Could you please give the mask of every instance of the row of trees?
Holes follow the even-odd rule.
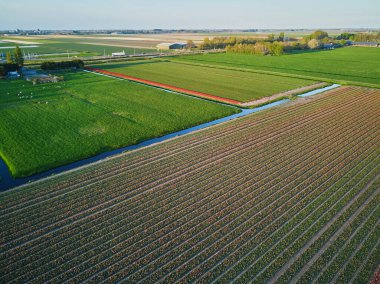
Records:
[[[380,42],[380,31],[376,33],[358,33],[353,36],[353,40],[357,42]],[[348,38],[351,40],[352,40],[352,38]]]
[[[279,42],[258,42],[254,44],[239,44],[232,46],[227,46],[226,50],[228,51],[226,52],[240,53],[249,54],[270,55],[276,55],[278,56],[283,54],[284,52],[284,44]]]
[[[203,50],[216,49],[223,49],[227,47],[228,46],[233,46],[243,44],[253,44],[257,43],[258,40],[252,38],[242,37],[216,37],[210,40],[207,36],[199,46],[199,48]]]
[[[317,30],[311,34],[300,39],[288,39],[282,31],[278,36],[273,34],[269,35],[266,39],[262,39],[245,37],[216,37],[212,39],[205,38],[202,44],[198,45],[201,50],[216,49],[225,49],[229,52],[251,54],[274,55],[278,55],[295,50],[318,49],[322,48],[327,44],[331,44],[335,47],[344,46],[347,40],[360,41],[380,41],[380,32],[376,33],[359,33],[355,34],[349,33],[342,33],[340,36],[330,37],[328,33],[321,30]],[[194,46],[192,42],[187,44],[190,49]]]
[[[308,41],[309,41],[313,39],[320,40],[323,42],[330,41],[334,41],[349,40],[359,42],[373,42],[380,41],[380,31],[376,33],[350,33],[346,32],[334,37],[329,37],[328,33],[323,31],[317,30],[319,31],[316,31],[310,35],[305,37],[304,39]]]
[[[203,50],[212,49],[225,49],[229,52],[250,54],[271,55],[278,55],[295,50],[314,49],[322,47],[324,42],[325,43],[329,42],[328,34],[326,32],[318,30],[301,40],[291,39],[286,38],[284,32],[282,32],[277,36],[273,34],[269,35],[266,39],[261,39],[245,37],[216,37],[211,40],[209,38],[205,38],[204,42],[198,47]]]
[[[212,39],[206,38],[204,39],[203,43],[199,45],[199,48],[203,50],[216,49],[223,49],[229,47],[241,46],[254,45],[260,43],[258,46],[261,46],[261,43],[266,43],[284,42],[286,38],[284,32],[282,32],[277,36],[273,34],[269,35],[266,39],[260,39],[249,37],[238,37],[234,36],[228,37],[216,37]]]
[[[320,30],[318,30],[309,35],[304,37],[305,40],[308,41],[312,40],[313,39],[318,40],[329,39],[329,36],[327,32]]]
[[[84,68],[84,62],[81,60],[78,59],[70,61],[53,62],[51,61],[47,62],[43,62],[41,65],[41,69],[44,70],[53,70],[68,69],[75,68],[80,69]]]
[[[18,45],[12,54],[10,51],[6,53],[6,63],[0,64],[0,76],[5,76],[10,72],[18,71],[24,64],[24,60],[22,52]]]

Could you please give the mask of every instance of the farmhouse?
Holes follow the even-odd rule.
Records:
[[[177,42],[175,43],[161,43],[157,45],[157,50],[167,50],[184,49],[186,47],[186,43],[183,43]]]

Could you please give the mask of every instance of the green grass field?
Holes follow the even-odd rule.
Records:
[[[0,80],[0,155],[5,161],[15,177],[26,176],[110,150],[137,143],[144,140],[180,130],[238,112],[238,109],[210,102],[170,93],[128,82],[83,72],[64,74],[65,81],[57,84],[43,84],[34,86],[30,83],[23,80],[8,81]]]
[[[174,86],[218,96],[245,102],[269,96],[274,94],[304,86],[313,84],[315,81],[286,77],[246,72],[219,69],[196,66],[167,61],[154,60],[152,61],[147,61],[128,63],[117,63],[94,66],[98,68],[120,73]]]
[[[178,60],[194,63],[199,63],[241,68],[276,72],[295,75],[310,76],[317,80],[321,80],[328,79],[336,81],[346,81],[376,85],[380,88],[380,48],[347,47],[333,50],[287,54],[282,56],[261,56],[227,53],[229,54],[215,54],[191,56],[186,56],[182,57]]]
[[[27,54],[30,53],[42,55],[55,54],[55,57],[61,57],[56,54],[62,53],[63,58],[68,56],[63,53],[78,53],[74,55],[80,57],[96,56],[100,56],[105,54],[110,55],[115,52],[121,52],[124,50],[126,54],[133,54],[150,53],[156,50],[148,49],[136,48],[132,48],[124,46],[110,46],[102,45],[92,40],[82,39],[67,39],[63,38],[49,39],[37,39],[31,38],[30,41],[34,42],[39,44],[38,47],[31,48],[27,48],[23,49],[22,46],[24,45],[28,46],[33,44],[19,44],[20,48]],[[17,43],[8,43],[4,42],[0,43],[0,47],[13,46]],[[1,49],[0,54],[9,51],[14,51],[11,49]],[[89,44],[84,44],[83,42],[87,42]]]

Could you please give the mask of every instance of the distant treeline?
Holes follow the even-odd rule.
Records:
[[[336,38],[336,39],[341,40],[349,40],[357,42],[380,42],[380,31],[376,33],[359,33],[355,34],[351,33],[343,33]]]
[[[212,39],[206,38],[204,40],[199,46],[199,48],[203,50],[216,49],[223,49],[229,46],[233,46],[241,44],[254,44],[258,42],[258,40],[253,38],[240,37],[236,37],[232,36],[233,37],[216,37]]]
[[[285,52],[289,52],[293,50],[301,50],[309,48],[307,41],[298,41],[300,40],[285,37],[285,33],[281,33],[277,36],[271,33],[267,38],[263,39],[243,37],[216,37],[210,40],[209,38],[205,38],[204,42],[198,47],[201,49],[225,49],[229,52],[238,53],[252,54],[269,55],[280,55]],[[318,34],[322,31],[318,31],[311,35],[309,39],[322,37],[326,34],[320,35]]]
[[[41,69],[44,70],[52,70],[69,69],[73,68],[82,69],[84,66],[84,62],[81,60],[75,59],[77,60],[67,61],[53,62],[49,61],[47,62],[43,62],[41,65]]]
[[[214,49],[224,49],[228,52],[249,54],[272,55],[280,55],[286,52],[290,52],[296,50],[316,49],[327,48],[334,48],[343,46],[347,44],[347,40],[358,41],[360,42],[365,41],[380,41],[380,32],[376,33],[358,33],[356,34],[344,33],[338,36],[330,37],[326,31],[318,30],[311,34],[302,38],[293,38],[285,37],[285,33],[280,33],[277,37],[273,34],[263,39],[244,37],[216,37],[212,39],[205,38],[202,44],[199,45],[199,49],[205,50]]]
[[[247,54],[272,55],[280,55],[284,53],[284,44],[279,42],[258,42],[254,44],[238,44],[231,46],[227,46],[226,50],[228,51],[226,52],[241,53]]]

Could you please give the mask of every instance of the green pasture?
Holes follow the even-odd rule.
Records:
[[[313,84],[316,81],[279,76],[231,70],[227,70],[197,66],[168,61],[154,60],[144,61],[128,63],[115,63],[99,65],[94,67],[137,77],[157,82],[171,85],[191,90],[245,102],[265,97],[285,91]]]
[[[174,94],[122,80],[109,78],[84,72],[64,73],[65,81],[60,83],[35,85],[20,79],[12,81],[0,80],[0,155],[5,161],[15,177],[26,176],[101,153],[110,150],[134,144],[152,138],[157,137],[239,112],[238,109],[211,102]]]
[[[124,50],[126,54],[133,54],[150,53],[155,50],[149,49],[133,48],[121,46],[111,46],[101,45],[86,39],[41,39],[37,39],[31,38],[29,41],[38,43],[38,47],[30,48],[22,48],[23,45],[33,45],[31,44],[19,44],[20,48],[26,53],[42,55],[55,54],[63,53],[61,56],[65,57],[68,56],[64,53],[78,53],[79,54],[69,56],[87,57],[85,56],[99,56],[104,55],[104,53],[108,56],[115,52],[121,52]],[[0,47],[4,46],[15,46],[17,43],[0,43]],[[7,49],[0,49],[0,53],[8,51],[14,51]],[[82,42],[87,42],[90,44],[85,44]],[[54,57],[60,57],[60,56],[54,55]]]
[[[354,47],[346,47],[333,50],[301,52],[288,54],[280,56],[265,56],[238,54],[229,53],[225,54],[214,54],[190,56],[186,56],[176,59],[184,62],[197,63],[237,68],[267,71],[298,76],[308,76],[316,80],[329,80],[341,83],[345,83],[362,85],[371,84],[375,87],[380,87],[380,48]]]

